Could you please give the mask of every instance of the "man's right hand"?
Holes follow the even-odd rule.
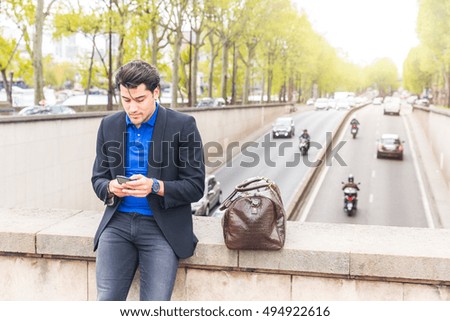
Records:
[[[123,197],[128,195],[122,191],[122,190],[126,188],[125,184],[120,184],[117,179],[116,179],[109,181],[109,191],[118,197]]]

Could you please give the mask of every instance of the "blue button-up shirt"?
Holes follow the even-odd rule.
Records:
[[[129,177],[135,174],[141,174],[146,176],[148,171],[148,158],[150,151],[150,142],[152,138],[155,123],[159,107],[157,103],[155,111],[149,120],[143,124],[138,128],[132,123],[128,116],[126,116],[127,130],[127,144],[125,160],[125,176]],[[153,215],[146,197],[143,198],[131,196],[123,197],[122,201],[118,208],[118,211],[123,212],[130,213],[132,212],[150,216]]]

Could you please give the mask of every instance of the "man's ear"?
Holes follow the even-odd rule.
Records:
[[[160,94],[160,91],[159,86],[155,88],[153,92],[153,97],[154,99],[158,99]]]

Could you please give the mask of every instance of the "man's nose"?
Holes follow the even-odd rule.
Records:
[[[129,102],[129,110],[130,112],[134,112],[138,110],[137,105],[138,104],[134,101],[130,101],[132,102]]]

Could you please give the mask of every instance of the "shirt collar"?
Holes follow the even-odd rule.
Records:
[[[153,114],[150,119],[143,123],[142,124],[142,125],[154,127],[156,120],[156,119],[158,112],[159,106],[158,102],[155,102],[156,106],[155,110]],[[127,113],[126,117],[126,121],[127,127],[134,125],[131,121]]]

